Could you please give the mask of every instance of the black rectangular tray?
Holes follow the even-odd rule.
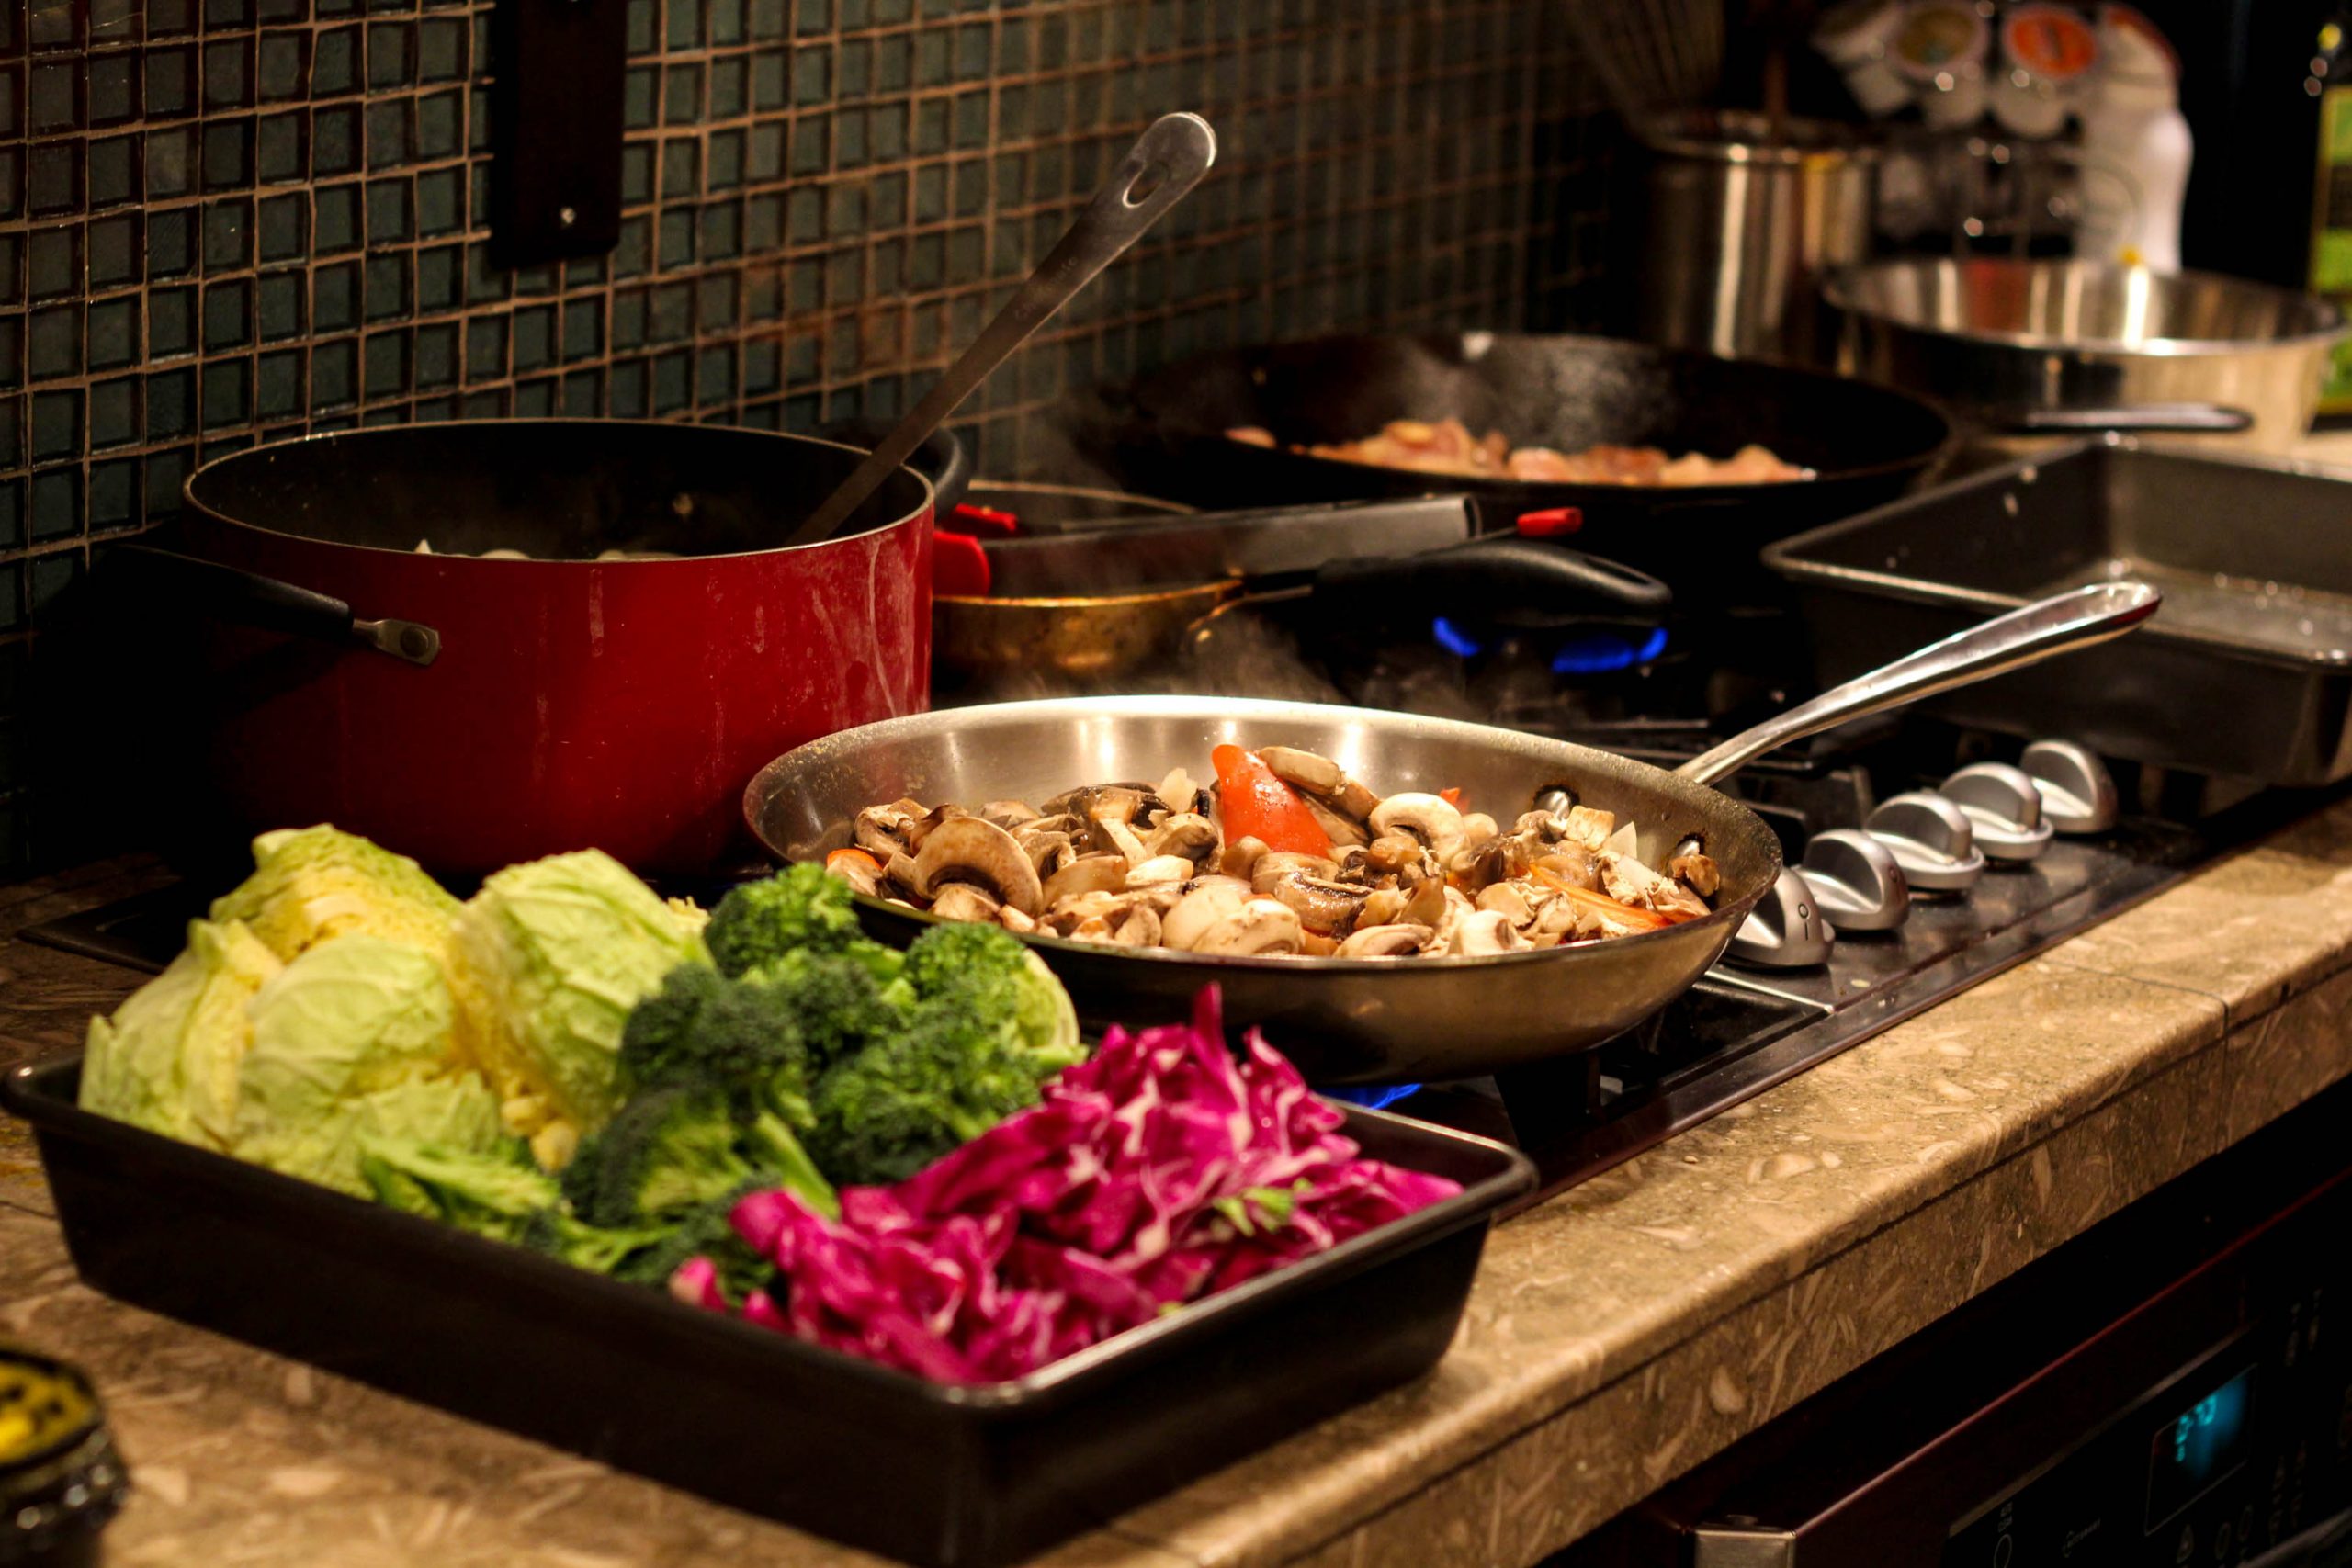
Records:
[[[1765,563],[1796,585],[1822,682],[1840,682],[1984,618],[2068,587],[2123,575],[2151,581],[2167,595],[2157,615],[2128,638],[1931,699],[1928,707],[1956,721],[2006,733],[2075,740],[2109,756],[2294,787],[2322,786],[2352,775],[2352,481],[2304,465],[2147,449],[2112,437],[1984,472],[1768,547]]]
[[[918,1564],[993,1564],[1027,1555],[1429,1369],[1451,1342],[1495,1212],[1532,1185],[1533,1168],[1515,1151],[1463,1134],[1350,1106],[1346,1131],[1373,1157],[1460,1181],[1460,1195],[1008,1383],[946,1387],[673,1302],[665,1296],[79,1110],[77,1056],[0,1077],[0,1105],[33,1124],[68,1247],[83,1280],[108,1294],[435,1406],[745,1509]]]

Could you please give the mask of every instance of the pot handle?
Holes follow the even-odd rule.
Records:
[[[441,637],[433,627],[401,619],[363,620],[343,601],[277,580],[208,560],[145,545],[121,544],[108,549],[105,558],[112,573],[141,588],[169,592],[209,617],[329,643],[364,647],[420,666],[431,666],[441,650]]]
[[[1480,538],[1413,555],[1332,561],[1317,570],[1311,582],[1317,596],[1336,610],[1386,620],[1447,615],[1511,629],[1546,629],[1602,620],[1660,625],[1672,606],[1668,585],[1630,567],[1534,538],[1505,536]]]
[[[1997,429],[2012,434],[2072,434],[2109,432],[2124,434],[2237,434],[2252,429],[2256,419],[2250,411],[2219,404],[2198,402],[2168,402],[2114,408],[2068,408],[2003,411],[1987,416]]]
[[[934,492],[934,522],[944,519],[962,500],[977,474],[969,446],[952,430],[944,427],[935,431],[910,454],[906,465],[930,481]],[[870,450],[891,432],[889,421],[859,417],[831,422],[815,432],[820,438]]]
[[[2046,598],[1965,629],[1833,688],[1730,739],[1677,768],[1678,775],[1702,784],[1713,784],[1767,751],[1822,730],[2124,635],[2155,613],[2163,599],[2156,588],[2135,581],[2119,581]]]

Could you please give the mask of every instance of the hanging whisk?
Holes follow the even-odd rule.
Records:
[[[1724,49],[1724,0],[1565,0],[1568,19],[1582,50],[1617,110],[1629,122],[1696,105],[1714,92],[1722,75]]]

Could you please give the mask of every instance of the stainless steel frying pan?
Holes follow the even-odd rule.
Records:
[[[1220,742],[1303,747],[1330,757],[1385,794],[1460,786],[1465,805],[1510,822],[1552,788],[1635,824],[1642,858],[1657,864],[1682,840],[1695,837],[1719,865],[1724,884],[1713,915],[1653,932],[1579,945],[1485,957],[1385,960],[1205,956],[1032,936],[1090,1024],[1145,1024],[1183,1017],[1201,986],[1222,986],[1228,1021],[1261,1026],[1314,1082],[1330,1084],[1464,1078],[1600,1044],[1670,1002],[1709,969],[1782,867],[1777,839],[1752,810],[1708,786],[1760,753],[1826,728],[2120,635],[2154,613],[2161,596],[2144,584],[2120,581],[2047,599],[1970,629],[1825,694],[1668,773],[1603,750],[1476,724],[1313,704],[1178,696],[1049,700],[967,708],[876,723],[808,744],[772,761],[748,786],[743,808],[752,831],[779,858],[809,861],[847,841],[857,811],[907,795],[928,803],[1046,798],[1078,784],[1159,778],[1178,762],[1204,771],[1210,749]],[[931,917],[884,901],[860,898],[865,923],[885,941],[908,941]]]

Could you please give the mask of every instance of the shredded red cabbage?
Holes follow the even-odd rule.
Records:
[[[1323,1250],[1457,1192],[1456,1182],[1362,1157],[1357,1144],[1339,1134],[1342,1113],[1313,1096],[1295,1068],[1252,1029],[1238,1059],[1224,1044],[1218,990],[1211,986],[1197,998],[1192,1025],[1110,1032],[1097,1055],[1046,1083],[1040,1105],[1014,1115],[897,1186],[845,1189],[839,1223],[828,1222],[781,1189],[745,1196],[730,1216],[737,1233],[777,1269],[772,1288],[730,1303],[708,1259],[693,1259],[670,1282],[679,1299],[942,1382],[970,1383],[1014,1378],[1177,1307]]]

